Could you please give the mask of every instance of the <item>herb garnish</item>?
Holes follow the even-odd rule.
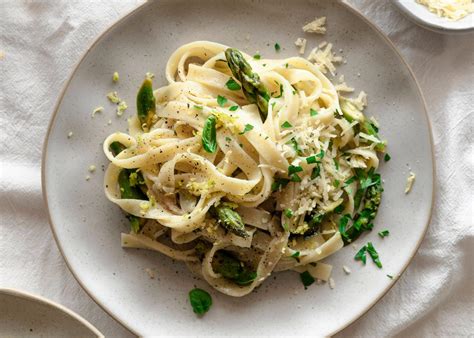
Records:
[[[303,168],[301,166],[297,166],[291,165],[288,167],[288,174],[291,175],[291,174],[303,171]]]
[[[309,286],[315,282],[315,279],[310,274],[308,271],[304,271],[306,272],[300,273],[300,277],[303,284],[306,290],[308,286]]]
[[[199,315],[202,315],[207,312],[210,308],[212,304],[212,299],[209,293],[201,289],[197,288],[193,289],[189,292],[189,299],[194,312]]]
[[[365,266],[366,262],[366,254],[367,248],[365,244],[356,254],[354,257],[355,260],[359,260],[362,261]]]
[[[389,235],[389,230],[384,230],[379,232],[378,231],[378,235],[382,238],[383,238]]]
[[[391,157],[387,152],[384,156],[384,161],[387,162],[391,159]]]
[[[275,43],[274,47],[275,49],[275,51],[279,52],[281,49],[281,45],[280,47],[279,43]]]
[[[256,54],[252,57],[256,60],[260,60],[261,59],[261,55],[257,53],[258,54]]]
[[[238,134],[241,135],[242,135],[249,131],[253,130],[254,128],[254,126],[250,124],[246,124],[243,131]]]
[[[234,106],[232,106],[228,109],[231,111],[235,111],[240,107],[236,105]]]
[[[198,110],[202,110],[203,108],[203,107],[198,105],[194,105],[193,107]]]
[[[287,142],[287,144],[291,144],[296,153],[301,156],[303,152],[302,151],[299,147],[299,146],[295,138],[294,137],[290,139],[291,140]]]
[[[286,121],[280,126],[283,128],[289,128],[293,127],[291,123],[287,121]]]
[[[236,91],[241,89],[241,85],[238,83],[231,77],[225,84],[225,85],[229,90]]]
[[[225,96],[218,95],[217,98],[217,102],[219,106],[224,107],[225,103],[228,101],[227,98],[223,97]]]
[[[208,153],[213,153],[215,152],[217,148],[216,135],[216,118],[213,114],[206,119],[202,133],[202,145],[205,151],[210,152]]]
[[[314,168],[313,169],[311,175],[311,179],[313,179],[317,178],[320,174],[320,166],[318,165]]]
[[[273,182],[271,187],[272,191],[276,191],[279,190],[280,187],[287,187],[285,186],[289,183],[289,179],[283,178],[276,178],[274,182]]]
[[[318,112],[312,108],[310,110],[310,116],[314,117],[314,116],[318,115]]]
[[[284,213],[284,214],[287,218],[291,218],[293,215],[293,211],[291,209],[287,208],[288,209],[285,209],[283,213]]]
[[[382,264],[379,258],[378,252],[375,249],[372,243],[370,242],[368,242],[366,248],[367,246],[367,251],[371,257],[373,261],[377,266],[377,267],[382,268]]]

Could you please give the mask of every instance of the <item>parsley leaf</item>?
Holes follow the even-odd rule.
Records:
[[[202,110],[203,108],[203,107],[198,105],[194,105],[194,108],[198,110]]]
[[[333,183],[334,187],[337,188],[339,187],[340,183],[341,182],[337,179],[335,179]]]
[[[298,155],[302,155],[302,150],[300,149],[298,144],[295,138],[291,138],[291,140],[287,142],[287,144],[291,144],[293,147],[293,148],[297,154]]]
[[[388,274],[386,276],[391,279],[393,279],[393,276]]]
[[[375,249],[372,243],[370,242],[368,242],[366,248],[367,246],[367,251],[371,257],[373,261],[377,266],[377,267],[382,268],[382,264],[379,258],[378,252]]]
[[[384,230],[379,232],[378,231],[378,235],[382,238],[383,238],[389,235],[389,230]]]
[[[324,157],[325,153],[325,151],[321,149],[320,153],[319,153],[315,156],[321,159]]]
[[[231,111],[235,111],[240,107],[236,105],[234,106],[232,106],[228,109]]]
[[[283,86],[281,83],[279,87],[280,91],[280,93],[277,97],[276,95],[275,98],[281,98],[283,94]]]
[[[207,312],[210,308],[212,304],[212,299],[209,293],[201,289],[197,288],[193,289],[189,292],[189,299],[194,312],[199,315],[201,315]]]
[[[290,122],[286,121],[280,126],[283,128],[289,128],[293,127]]]
[[[249,131],[253,130],[254,128],[254,126],[250,124],[246,124],[243,131],[238,134],[241,135],[242,135]]]
[[[314,116],[318,115],[318,112],[312,108],[310,110],[310,116],[314,117]]]
[[[309,286],[315,282],[315,279],[310,275],[308,271],[304,271],[306,272],[300,273],[300,277],[303,284],[306,290],[308,286]]]
[[[257,53],[258,54],[256,54],[252,57],[256,60],[260,60],[261,59],[261,55]]]
[[[202,145],[205,151],[210,152],[208,153],[213,153],[217,150],[216,131],[216,118],[213,114],[206,119],[202,133]]]
[[[291,174],[303,171],[303,168],[301,166],[297,166],[291,165],[288,167],[288,174],[291,175]]]
[[[275,51],[279,52],[281,49],[281,45],[280,47],[279,43],[275,43],[274,47],[275,49]]]
[[[339,164],[335,158],[333,160],[336,170],[339,170]]]
[[[364,245],[356,254],[354,257],[355,260],[359,260],[362,261],[365,266],[366,262],[366,256],[367,246]]]
[[[287,208],[288,209],[285,209],[283,213],[284,213],[284,214],[287,218],[291,218],[293,216],[293,212],[292,210]]]
[[[314,168],[313,169],[311,175],[311,179],[313,179],[317,178],[320,174],[320,167],[319,165]]]
[[[229,79],[225,84],[225,85],[229,90],[236,91],[241,89],[240,83],[239,85],[233,78],[229,78]]]
[[[384,156],[384,161],[386,162],[390,161],[391,157],[387,152]]]
[[[300,177],[295,173],[290,176],[290,180],[293,182],[300,182],[302,181]]]
[[[290,256],[293,258],[295,258],[298,263],[300,262],[299,255],[300,257],[300,253],[301,252],[297,251]]]
[[[317,156],[313,155],[306,158],[306,160],[307,164],[311,164],[318,163],[317,159],[316,161],[316,157]]]
[[[228,101],[227,98],[224,97],[220,95],[218,95],[217,98],[217,102],[219,106],[224,107],[224,106],[227,102]]]
[[[278,178],[273,182],[271,187],[272,191],[276,191],[279,190],[280,187],[284,187],[289,183],[289,179],[283,178]]]

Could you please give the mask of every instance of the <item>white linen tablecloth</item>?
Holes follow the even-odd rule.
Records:
[[[113,22],[139,4],[142,0],[72,1],[39,1],[0,0],[0,128],[0,287],[14,287],[42,295],[69,307],[87,319],[107,336],[123,337],[132,335],[96,305],[81,288],[67,268],[50,231],[41,192],[40,169],[42,144],[55,103],[65,82],[84,51],[101,32]],[[353,0],[352,4],[377,24],[394,42],[413,69],[425,95],[432,124],[437,167],[436,198],[432,222],[419,251],[407,270],[388,294],[358,321],[342,332],[339,336],[379,337],[383,336],[418,337],[438,336],[461,337],[474,336],[473,241],[473,225],[474,149],[473,145],[474,93],[474,34],[455,36],[442,35],[419,28],[404,18],[387,0],[359,1]]]

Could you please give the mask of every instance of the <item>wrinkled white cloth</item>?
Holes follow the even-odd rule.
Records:
[[[40,168],[42,145],[53,108],[60,92],[73,67],[96,36],[117,19],[139,4],[142,0],[82,0],[32,1],[0,0],[0,94],[0,287],[14,287],[45,296],[70,308],[87,319],[107,336],[123,337],[132,335],[96,305],[81,288],[67,268],[52,236],[46,215],[41,193]],[[394,42],[413,69],[425,95],[432,124],[437,167],[436,188],[436,200],[431,225],[416,257],[391,291],[362,318],[339,334],[340,336],[377,337],[387,336],[414,337],[465,337],[474,335],[473,242],[473,223],[474,149],[473,145],[474,93],[474,34],[459,36],[442,35],[419,28],[407,20],[386,0],[350,0],[352,4],[377,24]]]

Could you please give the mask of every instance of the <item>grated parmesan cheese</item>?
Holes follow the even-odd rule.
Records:
[[[295,40],[295,44],[298,48],[299,46],[299,54],[303,54],[305,53],[305,49],[307,41],[305,38],[297,38],[296,42]]]
[[[117,107],[117,112],[116,110],[117,116],[122,116],[124,112],[128,107],[128,106],[125,101],[120,101]]]
[[[472,0],[416,0],[416,2],[423,5],[427,7],[429,11],[435,14],[440,17],[445,17],[450,20],[455,21],[459,20],[471,13],[474,13],[474,4]]]
[[[312,62],[319,66],[321,72],[326,74],[328,70],[333,76],[336,70],[334,64],[337,63],[341,63],[343,60],[341,56],[337,56],[333,53],[332,49],[333,45],[330,43],[328,43],[324,50],[317,47],[312,50],[309,55],[307,59]]]
[[[99,113],[103,111],[104,109],[104,107],[100,106],[99,106],[95,108],[92,113],[92,118],[94,118],[96,113]]]
[[[344,265],[343,268],[343,270],[348,276],[351,272],[350,268]]]
[[[325,28],[326,21],[326,17],[319,17],[321,18],[316,18],[312,21],[303,26],[302,28],[304,32],[309,33],[325,34],[326,32],[326,26]]]
[[[73,136],[73,132],[71,131],[70,130],[67,136],[68,140],[69,139]]]
[[[414,183],[416,177],[415,173],[411,172],[410,173],[407,179],[405,190],[405,194],[408,194],[411,190]]]
[[[96,170],[96,166],[92,164],[92,165],[89,166],[88,171],[92,173]]]
[[[154,279],[155,277],[155,273],[151,270],[153,269],[147,268],[146,267],[145,271],[148,275],[150,279]]]
[[[335,282],[333,278],[329,278],[329,287],[332,289],[336,288],[335,287]]]

